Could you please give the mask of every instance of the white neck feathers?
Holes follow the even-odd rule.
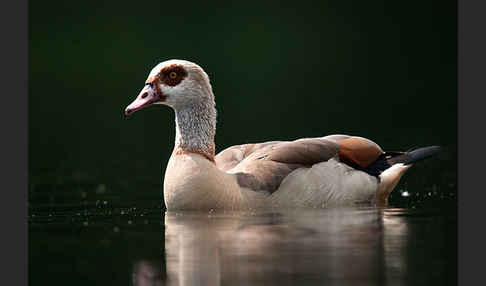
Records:
[[[176,124],[176,134],[174,152],[177,154],[188,152],[202,155],[211,161],[214,161],[215,151],[215,147],[214,140],[216,128],[216,111],[214,101],[214,96],[207,97],[209,100],[204,100],[207,98],[202,98],[203,100],[188,105],[181,106],[175,110]]]

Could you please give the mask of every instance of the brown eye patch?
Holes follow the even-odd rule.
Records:
[[[185,69],[181,66],[176,64],[169,66],[162,69],[159,74],[159,80],[165,84],[169,86],[175,86],[179,84],[187,75],[187,73]]]

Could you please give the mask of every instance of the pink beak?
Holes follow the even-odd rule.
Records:
[[[141,91],[137,97],[131,104],[126,107],[125,111],[125,115],[129,115],[136,111],[148,106],[156,102],[163,101],[161,96],[155,91],[153,87],[153,83],[147,83],[143,89]]]

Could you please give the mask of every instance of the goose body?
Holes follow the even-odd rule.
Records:
[[[403,174],[414,162],[436,154],[440,148],[435,146],[422,148],[409,152],[384,152],[376,143],[362,137],[343,135],[333,135],[316,138],[306,138],[293,141],[276,141],[253,144],[247,144],[229,147],[216,155],[214,137],[216,129],[216,112],[213,92],[207,74],[196,64],[182,60],[169,60],[159,64],[150,72],[145,86],[137,97],[124,111],[128,115],[151,104],[162,104],[170,106],[175,110],[176,124],[176,135],[174,148],[166,169],[164,181],[164,200],[168,210],[182,210],[191,209],[200,210],[223,209],[241,210],[283,208],[290,207],[321,207],[361,203],[374,203],[385,206],[389,195]]]

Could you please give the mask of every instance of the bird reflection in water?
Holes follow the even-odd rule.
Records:
[[[307,285],[327,283],[337,283],[341,285],[351,285],[393,283],[397,285],[406,277],[405,256],[401,255],[406,247],[406,227],[398,227],[393,216],[383,219],[383,210],[374,208],[357,209],[335,208],[323,210],[296,210],[278,213],[220,213],[214,214],[185,212],[181,213],[166,213],[166,256],[168,285],[230,285],[234,284],[257,285],[267,285],[271,284],[288,285],[303,283]]]
[[[159,286],[166,285],[166,273],[163,261],[155,260],[142,259],[137,261],[133,264],[132,281],[132,286]]]

